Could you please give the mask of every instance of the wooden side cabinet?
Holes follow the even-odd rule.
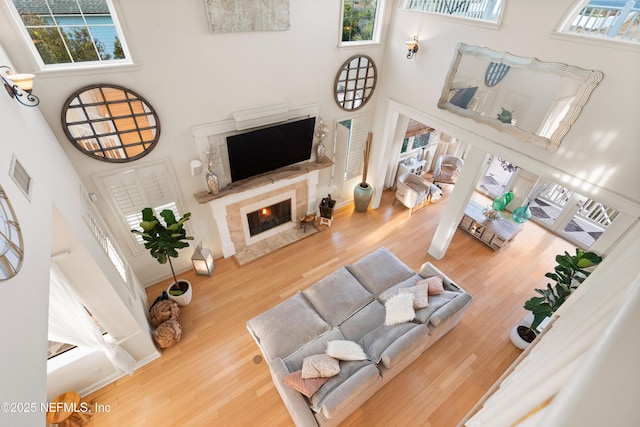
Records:
[[[493,221],[486,218],[483,213],[484,207],[475,201],[471,200],[465,211],[464,215],[459,225],[459,227],[478,239],[494,250],[500,250],[508,246],[522,229],[522,225],[515,222],[510,219],[503,218]]]

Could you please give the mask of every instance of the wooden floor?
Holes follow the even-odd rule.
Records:
[[[352,205],[336,210],[332,227],[320,226],[316,234],[241,267],[232,259],[217,259],[213,277],[198,276],[192,272],[181,275],[194,285],[193,302],[182,309],[179,320],[183,330],[182,341],[163,351],[162,357],[85,398],[101,405],[109,405],[110,412],[95,414],[89,424],[93,426],[288,426],[294,425],[271,381],[267,365],[256,357],[261,353],[245,328],[245,322],[343,265],[351,263],[383,245],[416,271],[425,261],[431,261],[473,296],[474,301],[462,321],[347,419],[343,426],[455,426],[521,353],[508,339],[510,330],[525,314],[522,304],[534,294],[533,288],[547,285],[544,273],[553,269],[555,255],[566,250],[573,251],[573,246],[531,222],[527,223],[512,245],[498,253],[461,230],[457,230],[446,256],[437,261],[426,253],[447,199],[431,205],[409,216],[408,210],[399,204],[392,205],[393,191],[385,191],[380,208],[363,213],[355,212]],[[162,282],[146,289],[151,302],[169,283]]]

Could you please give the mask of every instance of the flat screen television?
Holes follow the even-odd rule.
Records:
[[[315,123],[315,117],[313,117],[227,137],[227,146],[232,182],[247,178],[300,162],[307,160],[311,157]]]

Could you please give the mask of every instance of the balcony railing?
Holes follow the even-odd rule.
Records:
[[[402,9],[408,9],[448,15],[487,21],[497,22],[500,14],[502,0],[404,0],[401,4]]]
[[[600,37],[633,42],[640,42],[640,1],[635,0],[629,1],[591,0],[569,24],[562,32]]]

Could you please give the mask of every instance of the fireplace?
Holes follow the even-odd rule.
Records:
[[[290,198],[257,210],[247,214],[247,220],[250,236],[254,236],[268,230],[291,221],[291,200]]]

